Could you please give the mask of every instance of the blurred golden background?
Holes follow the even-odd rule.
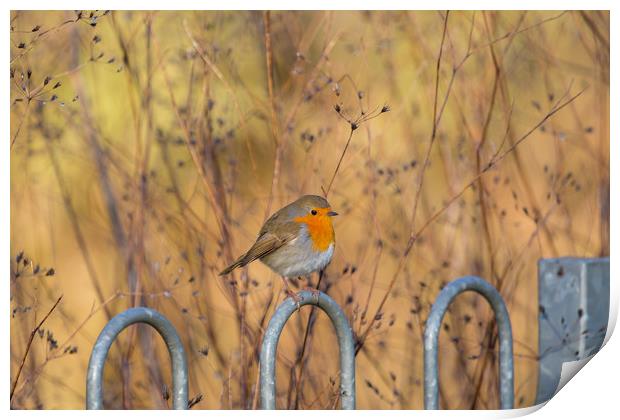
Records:
[[[497,286],[507,303],[514,329],[516,407],[532,405],[537,384],[537,259],[561,256],[609,255],[609,12],[220,12],[74,12],[12,11],[11,16],[11,379],[13,408],[81,409],[85,402],[85,372],[93,342],[109,318],[131,306],[146,305],[159,311],[175,325],[189,353],[190,395],[196,409],[256,408],[258,350],[263,329],[283,296],[280,279],[258,262],[224,279],[216,274],[250,245],[267,215],[303,194],[321,194],[332,183],[328,199],[340,215],[335,221],[337,248],[320,286],[345,310],[359,343],[356,361],[358,409],[422,409],[422,330],[429,308],[443,284],[463,275],[478,275]],[[498,408],[497,349],[490,308],[482,299],[466,293],[450,308],[440,340],[440,391],[442,408]],[[277,371],[278,407],[313,409],[337,407],[338,365],[336,337],[325,314],[318,314],[301,361],[301,346],[310,309],[305,308],[292,316],[280,340]],[[164,408],[170,406],[170,365],[163,341],[149,327],[130,327],[111,350],[105,373],[105,403],[107,408]],[[62,299],[29,343],[30,334],[62,294]]]

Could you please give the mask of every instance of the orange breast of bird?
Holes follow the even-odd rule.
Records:
[[[313,244],[313,248],[317,251],[323,252],[327,250],[332,243],[334,243],[335,238],[333,226],[330,217],[325,214],[328,209],[322,212],[317,215],[308,215],[295,218],[295,222],[300,223],[304,223],[307,227],[309,233]]]

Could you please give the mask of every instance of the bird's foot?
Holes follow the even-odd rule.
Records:
[[[300,304],[303,299],[302,298],[299,294],[292,291],[291,289],[287,288],[285,290],[286,295],[292,299],[295,303],[299,312],[300,308]]]
[[[308,287],[304,287],[302,290],[311,292],[313,297],[318,298],[321,292],[318,289],[307,286]]]

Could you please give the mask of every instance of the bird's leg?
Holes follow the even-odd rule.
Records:
[[[319,279],[317,283],[317,288],[313,288],[310,286],[311,274],[308,278],[308,286],[307,286],[302,289],[308,291],[312,292],[313,297],[317,298],[320,294],[320,290],[319,289],[323,275],[324,271],[322,269],[319,273]]]
[[[287,278],[287,282],[288,280],[289,284],[292,284],[294,288],[298,288],[300,287],[299,284],[300,277],[295,277],[297,278]]]
[[[284,285],[284,289],[287,296],[293,299],[297,306],[298,310],[300,309],[300,303],[302,299],[297,293],[295,293],[290,289],[288,281],[286,277],[282,275],[282,280]]]

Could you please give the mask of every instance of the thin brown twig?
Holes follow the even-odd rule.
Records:
[[[436,137],[436,133],[438,122],[437,117],[439,76],[444,43],[446,36],[449,13],[449,10],[445,16],[441,42],[436,63],[435,92],[433,111],[433,121],[430,141],[426,153],[415,195],[412,214],[410,223],[411,229],[411,234],[406,247],[400,259],[395,273],[386,292],[383,297],[376,312],[377,315],[382,309],[404,264],[405,260],[412,248],[416,238],[413,233],[414,232],[415,220],[426,170],[430,159],[430,154]],[[356,353],[360,350],[366,338],[374,325],[376,315],[371,318],[367,328],[361,335],[357,344]]]
[[[63,296],[61,295],[45,316],[43,318],[31,332],[22,360],[17,372],[15,379],[11,388],[10,397],[10,404],[13,401],[14,393],[27,357],[31,347],[33,339],[42,326],[60,302]]]
[[[433,145],[436,137],[437,127],[439,122],[437,119],[438,95],[440,71],[443,52],[443,48],[445,40],[449,15],[449,10],[446,14],[444,21],[444,26],[439,51],[436,63],[436,72],[434,98],[433,111],[433,119],[431,137],[425,156],[418,183],[414,200],[414,205],[411,218],[411,226],[413,230],[415,224],[415,220],[420,199],[420,196],[424,181],[426,171],[428,166]]]
[[[563,11],[558,14],[548,18],[540,20],[540,21],[516,31],[511,31],[484,44],[476,46],[472,49],[472,53],[477,51],[483,49],[500,42],[508,38],[512,38],[514,36],[528,31],[551,21],[557,20],[567,13],[569,11]]]
[[[87,241],[82,229],[76,208],[73,204],[69,190],[63,174],[61,170],[61,166],[56,155],[55,150],[50,140],[46,140],[45,144],[60,190],[63,203],[71,224],[76,241],[81,252],[94,290],[100,302],[104,302],[104,295],[101,286],[90,251],[87,245]],[[112,318],[110,310],[106,307],[103,307],[108,320]]]
[[[585,88],[564,102],[555,106],[536,124],[516,141],[512,146],[503,153],[497,153],[482,170],[470,180],[438,210],[417,230],[412,233],[405,249],[400,259],[395,272],[381,301],[376,311],[377,314],[381,311],[404,265],[405,260],[417,240],[424,231],[473,185],[477,182],[477,180],[498,164],[550,118],[558,112],[578,98],[586,89]],[[366,337],[374,325],[374,321],[375,317],[373,317],[364,333],[361,334],[356,348],[356,354],[363,344]]]
[[[476,365],[477,380],[474,386],[475,391],[471,402],[470,409],[475,409],[477,401],[480,399],[480,393],[488,364],[489,359],[489,355],[493,353],[498,337],[495,327],[495,321],[492,317],[486,325],[483,341],[486,341],[486,345],[482,344],[481,350],[479,367]],[[541,229],[545,224],[547,220],[559,204],[556,200],[541,220],[536,222],[536,227],[530,236],[527,242],[522,248],[521,252],[507,264],[501,276],[498,280],[498,290],[501,290],[502,280],[506,278],[510,270],[514,265],[531,245],[534,240],[538,235]],[[565,187],[568,179],[559,188],[556,194],[559,194],[561,190]],[[528,350],[532,351],[534,356],[537,354],[528,348]]]
[[[228,90],[232,97],[236,109],[240,118],[240,126],[244,127],[246,123],[246,116],[242,113],[238,98],[235,92],[220,70],[201,47],[188,28],[187,21],[183,20],[183,24],[185,31],[195,50],[203,61],[223,84],[226,90]],[[257,167],[253,151],[248,137],[246,135],[246,145],[252,166],[254,171]]]
[[[295,398],[294,409],[298,408],[299,401],[301,390],[301,386],[300,386],[304,369],[305,362],[304,358],[305,356],[305,352],[309,336],[313,325],[314,325],[313,320],[315,317],[316,307],[312,306],[310,314],[309,314],[305,330],[304,338],[302,343],[301,350],[298,360],[299,368],[298,376],[295,382]],[[320,290],[320,286],[324,275],[324,271],[320,271],[319,276],[316,287],[317,290]]]
[[[335,169],[327,188],[324,192],[325,197],[327,197],[331,189],[333,183],[338,172],[344,157],[350,144],[354,130],[354,129],[355,128],[351,127],[347,141],[339,159],[338,163]]]
[[[272,133],[274,138],[275,152],[273,171],[269,197],[265,212],[265,219],[270,215],[273,198],[278,186],[280,175],[284,144],[280,138],[278,120],[277,120],[274,88],[273,71],[273,54],[271,38],[271,23],[269,11],[263,11],[264,36],[265,56],[266,64],[267,82]]]
[[[335,83],[338,83],[343,80],[347,80],[351,83],[355,90],[360,112],[356,118],[348,117],[338,104],[335,106],[335,110],[339,118],[345,121],[349,124],[350,130],[348,138],[342,153],[341,154],[334,172],[326,189],[321,186],[324,196],[327,197],[331,189],[333,183],[338,173],[343,160],[351,142],[354,131],[358,129],[362,124],[373,119],[390,110],[390,108],[386,105],[380,108],[377,106],[370,112],[365,111],[363,106],[361,92],[354,81],[349,74],[345,74]]]
[[[20,390],[24,388],[28,383],[35,383],[38,379],[39,376],[50,361],[57,359],[62,356],[61,351],[64,352],[68,344],[82,329],[91,318],[101,310],[106,308],[109,303],[120,297],[125,295],[127,293],[121,292],[116,292],[109,297],[95,308],[92,308],[89,314],[66,339],[62,343],[58,345],[57,349],[47,354],[45,359],[41,365],[35,368],[34,372],[22,383]]]
[[[26,108],[17,128],[15,133],[11,141],[10,150],[11,152],[13,149],[13,147],[18,137],[24,122],[26,121],[29,115],[30,109],[30,100],[28,100],[26,104]]]
[[[28,48],[24,49],[21,53],[10,59],[10,64],[13,64],[17,60],[23,57],[32,50],[38,41],[44,38],[48,35],[56,32],[62,29],[67,24],[77,23],[82,20],[82,16],[77,15],[75,19],[70,19],[63,22],[49,29],[37,32],[34,38],[28,42]],[[16,32],[15,30],[11,32]]]

